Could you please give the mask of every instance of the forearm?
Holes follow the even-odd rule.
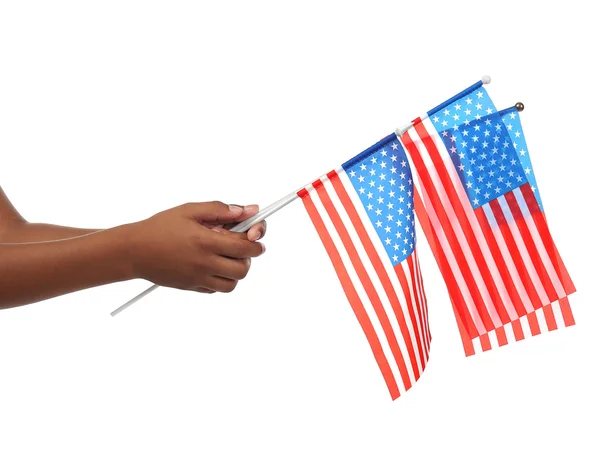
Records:
[[[79,290],[134,278],[133,269],[129,255],[130,245],[128,225],[104,230],[78,237],[56,241],[10,244],[4,243],[0,244],[0,308],[5,308],[23,305]]]
[[[37,223],[30,223],[24,222],[15,222],[9,227],[4,230],[0,238],[0,242],[5,243],[25,243],[49,241],[60,240],[68,238],[72,238],[100,231],[96,229],[85,229],[68,227],[56,225]]]

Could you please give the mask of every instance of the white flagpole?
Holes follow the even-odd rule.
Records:
[[[235,232],[246,232],[253,226],[261,222],[274,213],[278,211],[298,198],[297,193],[301,188],[296,190],[260,211],[252,217],[234,226],[230,231]],[[118,308],[112,311],[110,315],[114,317],[159,287],[159,285],[154,284]],[[411,122],[396,129],[395,133],[398,138],[415,124]],[[474,87],[483,84],[490,84],[491,78],[486,75],[480,81],[463,92],[465,92]],[[462,94],[458,94],[440,105],[443,106],[456,99]],[[431,111],[421,117],[422,121],[428,118]]]

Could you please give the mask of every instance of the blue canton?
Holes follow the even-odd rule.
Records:
[[[415,240],[413,200],[413,182],[407,156],[394,133],[347,162],[343,166],[365,209],[385,249],[392,264],[396,265],[406,259],[414,250]]]

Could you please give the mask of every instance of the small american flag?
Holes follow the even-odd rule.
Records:
[[[428,321],[427,307],[415,244],[413,183],[407,157],[394,133],[298,192],[328,254],[350,304],[365,334],[392,398],[396,399],[419,379],[428,360],[431,338]]]
[[[566,297],[575,289],[550,235],[533,175],[516,108],[498,112],[480,82],[428,113],[426,117],[415,119],[412,127],[400,137],[407,150],[416,184],[416,211],[448,288],[467,355],[540,333],[540,319],[548,330],[575,323]]]

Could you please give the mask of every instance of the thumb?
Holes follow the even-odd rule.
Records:
[[[243,212],[243,208],[237,205],[232,204],[230,205],[217,201],[212,202],[190,203],[184,205],[184,215],[199,222],[206,222],[222,224],[234,222],[237,218],[241,216]]]

